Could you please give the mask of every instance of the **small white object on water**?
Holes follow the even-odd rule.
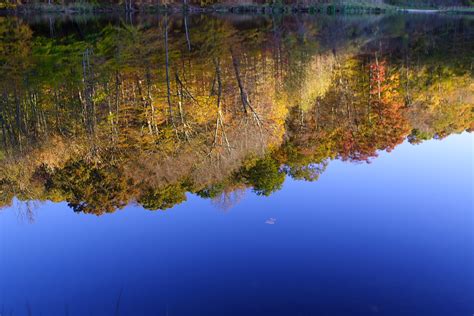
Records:
[[[276,222],[276,218],[270,218],[266,220],[265,223],[265,224],[274,225]]]

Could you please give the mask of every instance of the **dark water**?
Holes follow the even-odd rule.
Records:
[[[326,16],[135,16],[52,16],[0,17],[0,288],[0,315],[453,315],[474,314],[474,205],[473,197],[474,59],[474,21],[473,17],[428,15]]]

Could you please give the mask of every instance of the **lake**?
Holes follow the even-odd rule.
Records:
[[[474,314],[474,17],[470,16],[420,14],[352,15],[124,15],[52,15],[0,16],[0,315],[349,315],[466,316]]]

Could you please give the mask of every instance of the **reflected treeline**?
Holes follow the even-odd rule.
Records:
[[[77,21],[64,20],[28,23],[14,17],[0,17],[0,204],[10,205],[13,199],[67,201],[74,211],[97,214],[112,212],[134,202],[150,210],[164,210],[184,201],[188,192],[216,200],[224,207],[230,206],[249,187],[258,195],[269,195],[281,187],[286,176],[311,181],[317,180],[331,159],[359,162],[370,161],[380,151],[390,151],[407,138],[412,144],[473,129],[474,84],[473,79],[474,20],[450,17],[398,16],[341,18],[300,16],[253,18],[242,16],[214,18],[207,16],[138,17],[132,22],[118,19]]]

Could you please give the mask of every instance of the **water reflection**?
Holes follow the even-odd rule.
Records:
[[[73,211],[96,214],[109,213],[135,202],[150,210],[165,210],[186,200],[186,192],[217,200],[226,207],[235,202],[245,189],[250,188],[257,194],[267,196],[281,188],[286,176],[315,182],[333,159],[368,163],[381,151],[390,151],[407,139],[412,144],[473,129],[474,84],[473,80],[474,22],[471,18],[420,16],[385,16],[338,18],[301,16],[269,17],[137,17],[131,21],[113,17],[84,20],[47,20],[32,21],[11,17],[0,17],[0,71],[1,101],[0,204],[10,206],[15,196],[22,201],[36,200],[67,201]]]

